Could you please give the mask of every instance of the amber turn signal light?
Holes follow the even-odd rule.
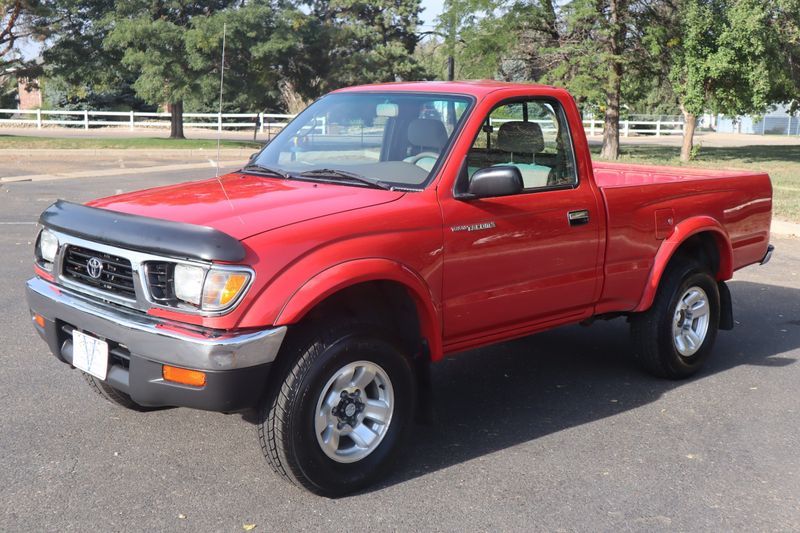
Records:
[[[192,386],[201,387],[205,385],[206,381],[206,375],[204,372],[180,368],[167,365],[163,365],[162,370],[162,375],[164,380]]]
[[[39,327],[44,328],[45,328],[45,320],[43,316],[38,314],[34,314],[34,321]]]

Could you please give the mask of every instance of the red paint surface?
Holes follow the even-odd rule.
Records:
[[[253,328],[295,323],[324,298],[349,285],[372,280],[385,280],[404,285],[414,300],[434,360],[446,354],[578,321],[597,313],[643,310],[649,306],[665,265],[682,241],[697,232],[712,231],[723,259],[718,278],[727,280],[734,270],[761,260],[767,249],[771,211],[771,185],[766,173],[591,163],[580,116],[569,93],[552,87],[488,82],[388,84],[344,89],[353,92],[375,90],[460,93],[474,96],[477,102],[434,180],[421,192],[405,193],[232,174],[221,178],[143,191],[95,201],[91,205],[124,212],[215,227],[243,241],[248,254],[244,262],[257,272],[252,287],[236,309],[225,316],[206,318],[153,308],[151,314],[221,329]],[[557,99],[565,109],[573,137],[580,183],[578,188],[467,202],[453,198],[453,186],[460,166],[486,114],[502,100],[522,96],[543,96]],[[587,208],[591,223],[576,227],[568,225],[567,211]],[[496,228],[472,232],[453,232],[450,227],[494,221]]]

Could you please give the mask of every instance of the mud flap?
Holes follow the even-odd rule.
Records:
[[[725,282],[718,282],[718,286],[720,302],[720,307],[719,330],[732,330],[734,327],[734,323],[732,305],[732,300],[729,288]]]
[[[431,370],[430,351],[427,342],[423,340],[419,351],[414,358],[414,369],[417,382],[417,387],[418,393],[415,417],[417,423],[424,425],[431,425],[433,422],[433,390],[431,378]]]

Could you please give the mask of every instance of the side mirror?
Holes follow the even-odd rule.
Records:
[[[508,165],[506,166],[497,166],[484,168],[479,170],[474,173],[470,181],[467,192],[462,198],[467,199],[495,197],[505,196],[518,194],[524,190],[523,182],[520,170],[515,166]]]

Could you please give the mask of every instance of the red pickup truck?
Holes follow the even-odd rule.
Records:
[[[487,82],[364,85],[328,94],[302,112],[240,170],[218,178],[120,195],[79,205],[59,200],[42,213],[35,249],[34,276],[26,285],[34,326],[57,358],[81,371],[98,394],[124,407],[183,406],[227,412],[256,408],[263,454],[278,474],[316,493],[335,496],[358,490],[384,474],[401,448],[414,414],[430,400],[429,364],[455,353],[565,325],[613,317],[629,318],[637,357],[646,371],[671,379],[693,375],[711,353],[718,330],[734,326],[727,284],[736,269],[770,259],[771,183],[766,173],[592,163],[578,108],[566,90],[544,86]]]

